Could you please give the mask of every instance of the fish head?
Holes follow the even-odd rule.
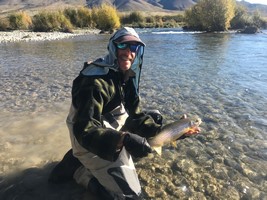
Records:
[[[197,119],[190,120],[189,125],[184,131],[185,136],[189,136],[193,135],[198,134],[201,130],[199,126],[202,122],[200,118],[195,118]]]

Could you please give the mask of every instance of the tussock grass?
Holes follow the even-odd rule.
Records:
[[[18,12],[8,15],[8,21],[9,29],[14,30],[26,30],[30,28],[31,28],[32,24],[32,20],[30,16],[25,12],[19,11],[21,12]]]
[[[58,11],[50,11],[52,12],[47,11],[43,11],[33,16],[33,21],[32,19],[33,25],[32,29],[33,31],[48,32],[53,31],[72,32],[73,27],[71,23],[63,13],[64,12]]]
[[[92,15],[92,11],[89,9],[82,7],[77,9],[69,8],[65,9],[64,11],[64,15],[69,19],[73,26],[80,28],[88,28],[93,27]]]
[[[118,13],[118,12],[115,7],[104,4],[99,7],[96,7],[92,9],[92,16],[93,20],[95,23],[97,28],[104,31],[108,31],[112,32],[113,30],[118,28],[121,26],[120,19]]]
[[[10,28],[9,20],[5,17],[1,18],[0,19],[0,31],[6,31],[10,29],[9,26]]]

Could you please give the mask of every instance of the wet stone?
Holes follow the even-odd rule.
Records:
[[[187,151],[187,155],[193,157],[197,157],[198,153],[197,149],[188,149]]]
[[[233,181],[237,181],[238,180],[240,175],[238,171],[237,173],[237,171],[230,168],[229,170],[228,168],[227,174],[229,178]]]
[[[206,195],[200,192],[194,192],[191,197],[188,198],[188,200],[193,200],[197,199],[201,200],[205,200],[208,199],[204,196]]]
[[[223,188],[222,193],[222,197],[221,197],[222,199],[233,200],[240,199],[240,196],[238,192],[235,188],[230,186],[231,187]]]

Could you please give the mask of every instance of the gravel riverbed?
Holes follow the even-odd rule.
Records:
[[[76,30],[72,32],[74,33],[54,32],[40,32],[22,31],[18,30],[14,31],[4,32],[0,31],[0,43],[16,42],[25,41],[39,41],[52,40],[56,40],[73,37],[81,35],[92,34],[97,34],[101,31],[100,30],[94,29],[86,29],[82,30]]]

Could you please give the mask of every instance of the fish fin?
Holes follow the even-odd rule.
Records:
[[[171,146],[175,148],[177,148],[177,143],[178,142],[174,141],[172,143],[171,141]]]
[[[158,147],[153,147],[153,148],[161,157],[162,153],[162,147],[160,146]]]

